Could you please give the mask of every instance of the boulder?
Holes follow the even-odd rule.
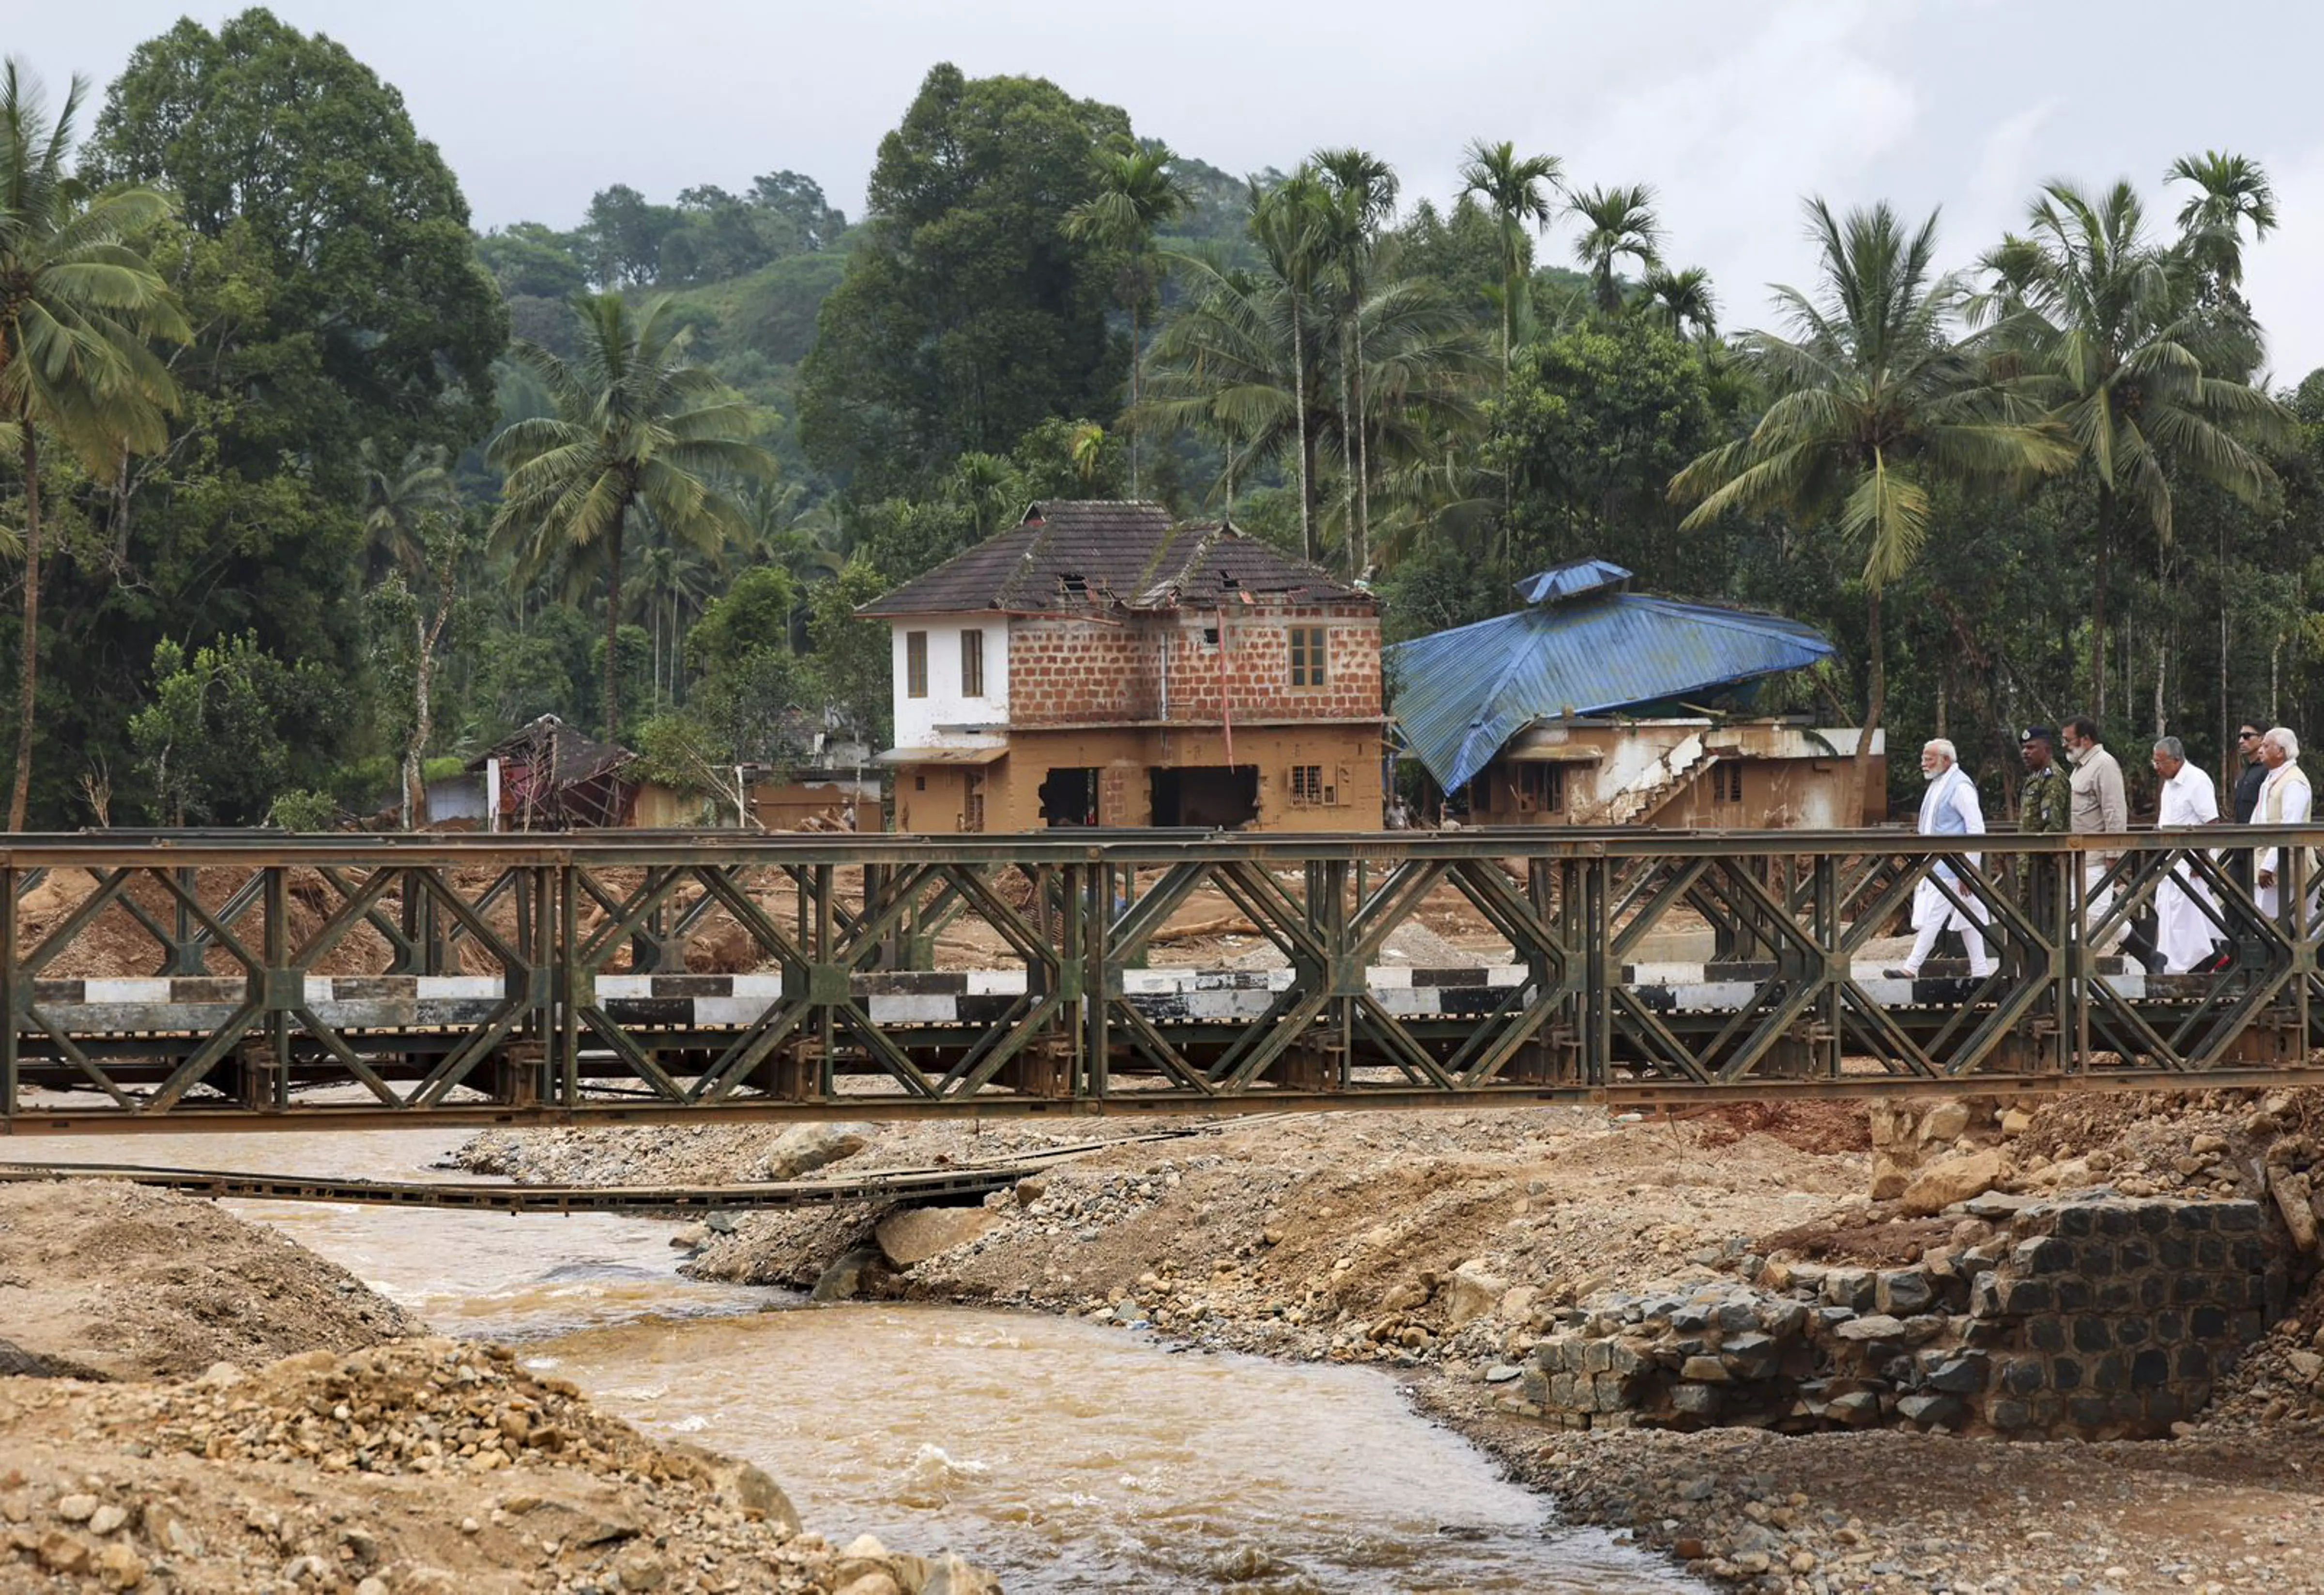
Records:
[[[1934,1142],[1950,1142],[1957,1139],[1968,1131],[1969,1121],[1969,1107],[1964,1102],[1954,1099],[1939,1102],[1930,1108],[1920,1122],[1917,1131],[1917,1139],[1923,1147]]]
[[[797,1125],[784,1131],[767,1150],[759,1176],[767,1181],[782,1181],[796,1178],[855,1154],[870,1144],[873,1127],[865,1123],[841,1122]]]
[[[861,1293],[867,1275],[883,1262],[881,1255],[877,1249],[858,1247],[847,1252],[824,1271],[810,1293],[810,1301],[819,1303],[851,1300]]]
[[[1000,1222],[996,1212],[980,1206],[909,1208],[892,1212],[878,1223],[874,1233],[881,1251],[895,1268],[905,1268],[982,1237]]]
[[[2268,1186],[2296,1249],[2311,1253],[2318,1249],[2319,1229],[2317,1216],[2310,1201],[2310,1180],[2309,1175],[2278,1168],[2269,1171]]]
[[[2006,1177],[2008,1165],[2005,1155],[1995,1148],[1969,1155],[1940,1160],[1923,1168],[1905,1188],[1900,1200],[1903,1212],[1909,1216],[1932,1216],[1958,1203],[1983,1194]]]
[[[1471,1260],[1458,1268],[1448,1281],[1443,1296],[1448,1326],[1457,1328],[1494,1313],[1502,1296],[1511,1288],[1508,1281],[1487,1273],[1481,1262]]]
[[[670,1449],[700,1462],[714,1488],[728,1505],[756,1519],[774,1523],[793,1535],[800,1532],[801,1525],[794,1505],[781,1487],[756,1465],[718,1453],[688,1442],[675,1440],[663,1442]]]

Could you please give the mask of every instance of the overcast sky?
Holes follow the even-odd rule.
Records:
[[[662,201],[695,181],[739,189],[756,173],[787,167],[811,175],[853,217],[875,151],[932,62],[949,59],[971,75],[1027,72],[1127,108],[1138,131],[1231,171],[1289,165],[1317,145],[1362,144],[1397,166],[1408,197],[1449,197],[1462,145],[1477,135],[1560,155],[1579,184],[1647,181],[1658,189],[1671,263],[1711,270],[1729,329],[1761,321],[1769,281],[1806,282],[1813,269],[1797,205],[1811,191],[1846,206],[1884,198],[1915,217],[1941,204],[1946,263],[1963,264],[2016,220],[2040,181],[2135,180],[2163,225],[2177,209],[2159,180],[2174,155],[2220,147],[2261,159],[2275,180],[2283,226],[2249,262],[2248,289],[2283,382],[2324,364],[2324,127],[2311,110],[2324,13],[2300,0],[1666,0],[1646,6],[1523,0],[1430,5],[1380,0],[1183,0],[1166,7],[1073,8],[1050,0],[276,0],[278,16],[336,38],[402,91],[420,132],[442,147],[482,226],[530,218],[570,226],[596,189],[622,180]],[[110,82],[135,44],[188,14],[214,25],[237,7],[143,0],[17,1],[0,41],[58,88],[71,72]],[[1561,258],[1572,248],[1567,226],[1547,246]]]

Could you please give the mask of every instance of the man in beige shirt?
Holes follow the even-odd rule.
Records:
[[[2073,770],[2070,781],[2071,832],[2077,834],[2118,834],[2126,833],[2128,817],[2124,779],[2118,761],[2100,743],[2097,724],[2085,715],[2066,722],[2062,735]],[[2119,857],[2118,852],[2085,853],[2083,868],[2086,896],[2083,926],[2101,919],[2110,908],[2115,891],[2099,884]],[[2152,969],[2158,957],[2151,942],[2133,925],[2125,924],[2106,936],[2098,950],[2113,951],[2118,946]]]

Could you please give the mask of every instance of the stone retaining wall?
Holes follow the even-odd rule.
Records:
[[[1987,1197],[1969,1209],[2005,1226],[1988,1241],[1915,1267],[1883,1270],[1769,1264],[1756,1285],[1730,1281],[1600,1296],[1561,1314],[1560,1329],[1537,1344],[1504,1406],[1570,1427],[1749,1425],[1794,1432],[1898,1424],[1946,1432],[2101,1438],[2159,1436],[2209,1401],[2214,1381],[2282,1310],[2289,1279],[2256,1202],[2099,1199],[2027,1203],[2021,1198]]]

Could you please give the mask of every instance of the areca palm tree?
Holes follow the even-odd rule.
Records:
[[[1282,289],[1276,300],[1287,314],[1297,438],[1303,553],[1311,563],[1321,559],[1316,509],[1316,431],[1312,422],[1315,408],[1309,376],[1315,364],[1311,343],[1318,319],[1313,291],[1323,266],[1329,230],[1328,198],[1312,165],[1304,165],[1288,179],[1263,192],[1255,180],[1251,184],[1250,230],[1268,268]]]
[[[492,440],[487,457],[507,475],[493,530],[495,548],[516,553],[518,580],[530,581],[552,566],[565,567],[570,594],[601,569],[607,582],[604,716],[607,740],[619,736],[618,661],[624,538],[633,514],[643,512],[666,536],[707,553],[749,534],[748,521],[721,476],[765,477],[776,471],[773,456],[750,441],[761,426],[761,412],[688,358],[692,333],[678,326],[668,298],[656,299],[635,318],[618,293],[582,294],[573,301],[581,323],[578,356],[570,362],[523,339],[512,352],[547,390],[555,413],[513,422]]]
[[[1518,311],[1524,297],[1530,255],[1527,229],[1545,231],[1554,217],[1552,195],[1563,188],[1563,162],[1554,155],[1517,156],[1510,141],[1489,144],[1479,138],[1469,145],[1458,174],[1463,184],[1462,195],[1476,195],[1493,213],[1499,226],[1502,270],[1502,372],[1505,394],[1510,379],[1512,352],[1520,328]]]
[[[1617,260],[1628,256],[1643,272],[1661,266],[1662,227],[1654,211],[1655,191],[1649,185],[1598,187],[1573,196],[1569,209],[1584,226],[1575,245],[1576,256],[1590,272],[1599,309],[1609,316],[1622,309],[1622,291],[1615,269]]]
[[[357,463],[363,484],[364,524],[368,542],[366,576],[369,585],[376,585],[391,568],[401,567],[416,581],[428,574],[422,526],[430,513],[457,513],[457,493],[446,451],[441,446],[414,445],[394,466],[382,463],[374,440],[365,438],[357,446]]]
[[[1690,327],[1698,338],[1708,342],[1716,333],[1717,302],[1707,271],[1698,267],[1674,272],[1657,266],[1647,272],[1644,284],[1646,301],[1675,334]]]
[[[2242,228],[2248,222],[2254,243],[2262,240],[2277,226],[2276,198],[2264,168],[2256,161],[2233,153],[2205,152],[2201,156],[2183,155],[2174,161],[2165,175],[2165,182],[2185,181],[2196,185],[2198,191],[2183,202],[2176,222],[2202,265],[2227,289],[2236,289],[2242,278]]]
[[[1775,291],[1793,336],[1754,330],[1741,335],[1741,357],[1771,397],[1752,433],[1695,459],[1672,481],[1671,497],[1694,506],[1681,527],[1698,530],[1729,512],[1783,510],[1829,526],[1847,549],[1862,552],[1869,638],[1868,705],[1855,761],[1858,803],[1868,783],[1871,744],[1886,707],[1880,605],[1884,588],[1908,570],[1928,534],[1932,494],[1940,486],[2002,481],[2062,468],[2072,454],[2051,427],[2028,420],[2021,401],[1991,376],[1987,335],[1950,336],[1967,289],[1960,278],[1935,274],[1935,216],[1909,232],[1886,205],[1837,217],[1821,198],[1807,206],[1820,254],[1820,283],[1813,296],[1787,286]]]
[[[1983,259],[1996,286],[1978,304],[2024,360],[2030,380],[2095,490],[2095,579],[2090,661],[2093,715],[2105,715],[2111,555],[2116,539],[2142,520],[2165,545],[2172,538],[2172,471],[2187,472],[2251,502],[2265,497],[2274,474],[2244,438],[2289,435],[2292,418],[2264,392],[2210,372],[2249,346],[2239,314],[2205,309],[2200,302],[2200,249],[2163,244],[2146,235],[2143,203],[2126,181],[2093,197],[2062,181],[2049,185],[2029,208],[2029,234],[2010,238]]]
[[[1066,236],[1120,253],[1124,262],[1117,290],[1130,318],[1130,409],[1136,410],[1139,400],[1140,313],[1159,276],[1161,263],[1152,246],[1155,231],[1182,213],[1190,202],[1190,191],[1171,168],[1176,157],[1165,144],[1152,143],[1102,152],[1098,158],[1099,191],[1067,212],[1062,226]],[[1137,498],[1139,482],[1138,441],[1133,432],[1130,443],[1130,494]]]
[[[1325,444],[1343,444],[1353,419],[1337,402],[1320,360],[1302,360],[1296,299],[1287,283],[1268,272],[1231,269],[1214,257],[1189,256],[1181,261],[1188,303],[1164,327],[1151,352],[1144,424],[1166,429],[1192,425],[1218,438],[1225,446],[1224,474],[1230,512],[1234,484],[1268,462],[1280,462],[1287,475],[1304,447],[1310,466]],[[1480,419],[1477,394],[1489,379],[1491,357],[1456,304],[1429,279],[1374,281],[1359,312],[1365,358],[1360,386],[1370,398],[1365,419],[1365,458],[1384,480],[1399,481],[1416,459],[1441,456],[1452,441],[1473,438]]]
[[[19,718],[8,827],[21,832],[26,821],[33,745],[42,552],[41,446],[44,434],[78,456],[97,474],[109,475],[126,455],[158,451],[167,444],[167,415],[176,408],[175,384],[147,340],[191,337],[166,281],[129,240],[169,214],[170,201],[152,189],[136,187],[94,194],[70,170],[75,120],[89,88],[86,79],[73,78],[59,113],[51,120],[38,86],[13,58],[0,70],[0,452],[13,454],[23,479],[24,521]]]
[[[1347,471],[1352,488],[1348,566],[1351,576],[1360,577],[1369,566],[1370,474],[1367,442],[1363,310],[1380,230],[1394,215],[1398,183],[1391,166],[1367,152],[1351,147],[1316,152],[1313,159],[1325,186],[1327,200],[1325,244],[1334,281],[1344,408],[1351,423],[1343,432]]]

